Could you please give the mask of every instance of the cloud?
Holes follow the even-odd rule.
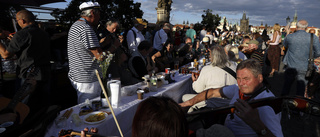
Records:
[[[191,3],[187,3],[183,6],[188,10],[191,9],[192,11],[193,5]]]

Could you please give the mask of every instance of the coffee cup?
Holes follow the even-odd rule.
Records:
[[[144,90],[138,90],[137,92],[137,96],[139,100],[142,100],[143,98]]]

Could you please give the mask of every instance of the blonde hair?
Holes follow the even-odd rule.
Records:
[[[230,47],[229,51],[233,52],[235,56],[236,61],[238,58],[239,60],[239,51],[238,47],[234,46],[233,46],[231,47]]]
[[[276,31],[280,32],[280,28],[281,29],[279,24],[277,22],[273,27],[274,33]]]

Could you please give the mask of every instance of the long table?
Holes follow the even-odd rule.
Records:
[[[150,92],[144,94],[144,99],[151,96],[163,96],[170,97],[178,103],[182,102],[181,98],[183,94],[193,93],[192,86],[191,74],[185,75],[180,74],[176,74],[174,78],[176,82],[159,87],[156,92]],[[133,119],[138,106],[138,104],[143,100],[138,100],[137,94],[130,96],[121,96],[120,102],[118,108],[114,108],[114,111],[122,132],[125,137],[131,137],[131,128]],[[53,121],[48,127],[45,137],[52,137],[52,136],[56,137],[61,129],[72,129],[75,131],[81,131],[86,127],[90,128],[93,127],[97,127],[99,130],[99,134],[105,136],[120,136],[120,134],[113,118],[112,115],[108,115],[105,121],[101,123],[92,125],[83,123],[79,126],[75,126],[72,122],[72,117],[67,118],[67,126],[62,128],[57,127]],[[83,103],[72,107],[73,111],[72,114],[79,114],[79,109],[84,105]],[[70,108],[60,112],[56,119],[60,118],[64,112],[70,109]],[[111,111],[108,109],[101,109],[104,111]],[[83,120],[83,115],[79,117]],[[97,98],[92,100],[99,100]],[[140,83],[142,86],[144,85]]]

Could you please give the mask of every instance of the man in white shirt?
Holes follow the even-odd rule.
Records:
[[[206,29],[206,28],[207,27],[203,26],[201,32],[200,30],[200,35],[199,36],[201,41],[205,36],[207,32]],[[211,38],[211,40],[212,40],[212,39]]]
[[[143,29],[146,28],[147,24],[147,22],[146,22],[140,18],[136,18],[138,19],[134,20],[134,27],[133,27],[128,31],[126,39],[127,39],[128,48],[131,54],[135,51],[137,51],[137,48],[141,41],[145,40],[145,38],[142,33]]]

